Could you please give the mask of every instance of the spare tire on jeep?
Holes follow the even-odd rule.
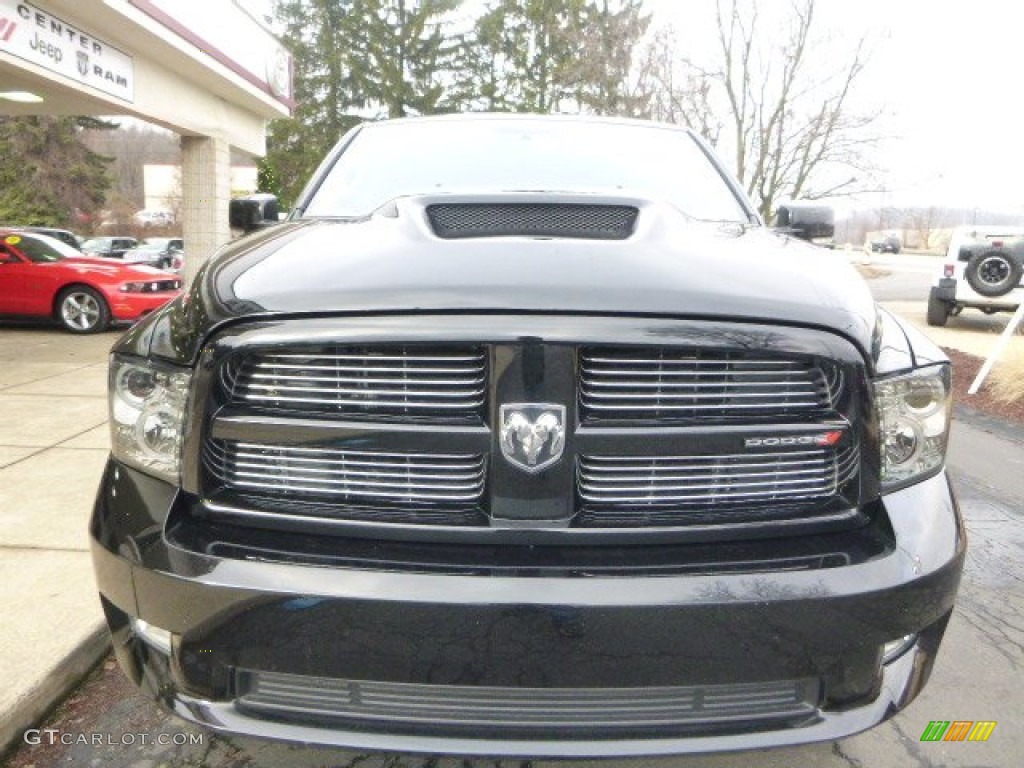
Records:
[[[971,288],[980,295],[988,297],[998,297],[1006,294],[1019,285],[1024,270],[1019,259],[1013,254],[1005,250],[990,249],[971,256],[965,269],[964,275]]]

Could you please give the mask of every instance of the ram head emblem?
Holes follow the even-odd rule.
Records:
[[[500,439],[502,452],[506,459],[519,468],[531,473],[536,473],[555,463],[562,455],[565,439],[565,407],[560,405],[515,403],[500,406]]]

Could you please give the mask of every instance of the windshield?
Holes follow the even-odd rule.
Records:
[[[689,133],[664,126],[575,120],[529,120],[510,118],[424,121],[365,125],[354,137],[306,206],[307,216],[351,216],[368,214],[395,197],[417,194],[461,192],[552,191],[635,194],[667,202],[695,219],[722,221],[749,221],[747,214],[725,180]]]
[[[30,261],[37,263],[46,263],[60,261],[68,257],[74,257],[83,255],[79,251],[61,241],[51,237],[40,235],[26,235],[15,236],[21,241],[13,243]],[[11,243],[13,238],[7,238],[6,242]]]

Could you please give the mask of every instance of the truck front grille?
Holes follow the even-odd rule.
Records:
[[[819,448],[736,454],[647,457],[629,456],[580,456],[578,467],[578,488],[585,510],[583,517],[587,525],[607,524],[613,526],[682,524],[707,521],[706,512],[719,513],[733,510],[733,514],[770,505],[778,509],[799,502],[820,502],[835,497],[857,471],[859,455],[856,449]]]
[[[404,505],[427,504],[475,505],[481,502],[486,476],[486,459],[482,455],[397,453],[341,450],[327,446],[296,446],[213,440],[208,443],[205,457],[207,468],[224,487],[253,493],[280,494],[320,501],[329,499],[342,503],[367,502],[390,502]]]
[[[481,347],[351,346],[328,346],[324,347],[300,347],[251,352],[225,366],[222,381],[230,402],[258,409],[304,414],[350,418],[406,418],[435,421],[480,421],[485,400],[486,358]]]
[[[807,359],[753,356],[740,350],[693,350],[658,347],[616,348],[593,347],[580,350],[580,398],[581,414],[584,420],[640,423],[707,420],[753,421],[828,412],[833,407],[841,386],[841,372],[835,365]]]
[[[243,524],[299,531],[327,530],[373,538],[448,538],[453,542],[558,541],[557,529],[577,543],[754,536],[832,530],[864,523],[861,500],[875,492],[875,478],[860,474],[876,447],[866,425],[863,361],[858,351],[842,339],[813,330],[747,326],[727,333],[695,321],[658,321],[666,337],[723,340],[714,346],[634,342],[652,338],[651,320],[574,319],[571,332],[592,340],[587,324],[622,344],[564,340],[563,318],[551,318],[551,337],[497,340],[466,339],[467,328],[498,327],[493,320],[451,316],[421,320],[394,319],[394,327],[429,341],[368,342],[351,319],[307,321],[326,342],[302,342],[303,320],[281,320],[270,332],[262,326],[231,338],[206,376],[203,426],[191,440],[198,514],[223,515]],[[562,421],[559,434],[536,423],[510,432],[501,406],[523,403]],[[523,464],[527,442],[537,456],[561,453],[536,473]],[[369,320],[367,335],[381,334]],[[730,348],[724,339],[742,339]]]

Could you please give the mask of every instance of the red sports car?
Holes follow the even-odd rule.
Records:
[[[106,259],[88,257],[56,239],[23,231],[0,229],[0,316],[54,318],[73,333],[92,333],[102,331],[115,322],[133,322],[181,294],[182,280],[178,277],[149,267],[124,264]]]

